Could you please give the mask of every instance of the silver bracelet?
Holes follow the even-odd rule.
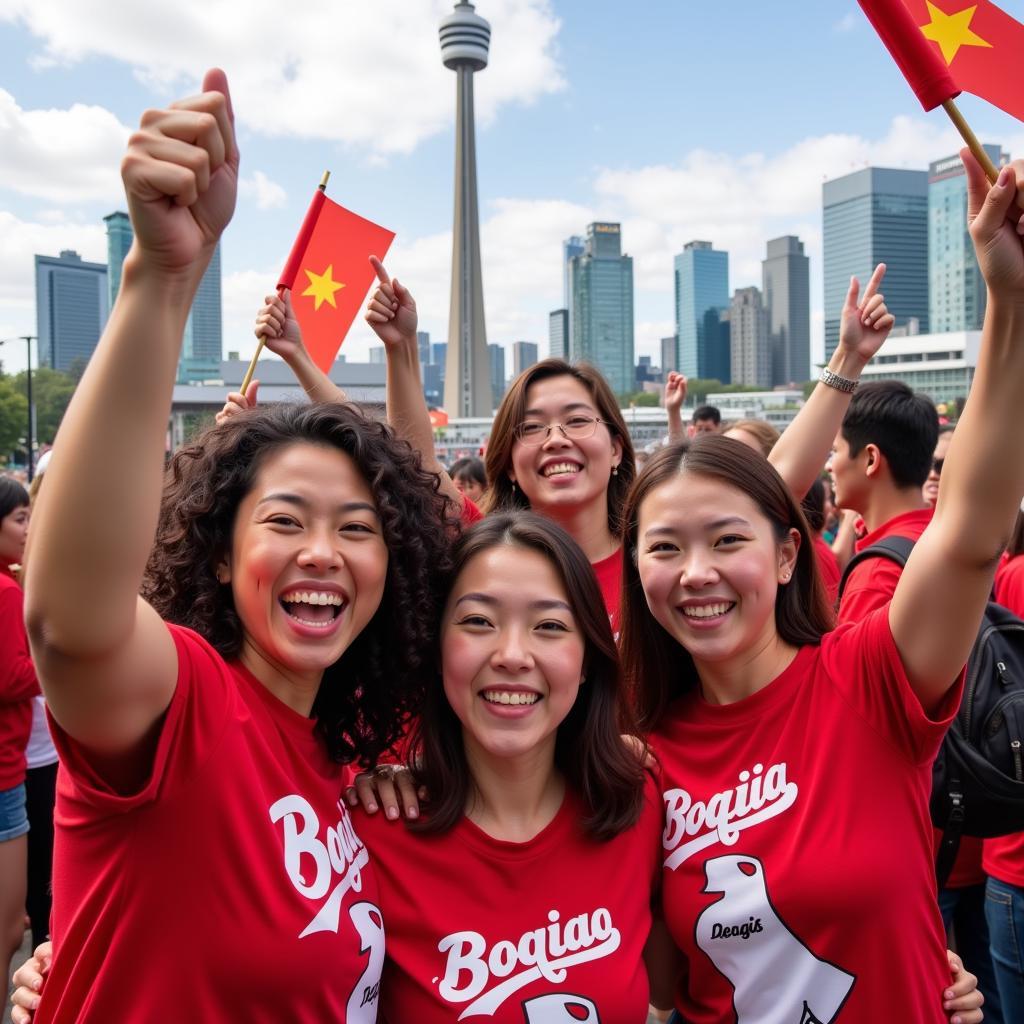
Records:
[[[860,381],[844,377],[833,372],[826,367],[822,369],[819,379],[825,385],[845,393],[851,394],[858,388]]]

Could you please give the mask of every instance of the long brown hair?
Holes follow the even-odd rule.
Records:
[[[639,513],[644,501],[658,487],[682,473],[716,480],[748,495],[770,522],[778,542],[784,540],[792,528],[801,535],[793,579],[779,588],[775,605],[775,622],[780,638],[795,646],[819,643],[822,635],[833,627],[835,621],[815,564],[812,536],[803,514],[781,477],[768,461],[742,442],[719,435],[703,435],[693,440],[668,446],[651,457],[627,499],[625,510],[625,550],[621,615],[621,654],[641,727],[647,731],[655,727],[669,702],[699,680],[691,656],[653,617],[647,605],[637,566]]]
[[[623,450],[617,473],[610,478],[607,492],[608,526],[611,533],[617,536],[621,529],[623,505],[636,474],[635,454],[628,430],[611,388],[598,370],[587,363],[571,363],[555,358],[548,358],[526,369],[512,382],[495,415],[485,457],[486,470],[490,488],[483,500],[482,510],[486,513],[531,508],[529,501],[520,488],[514,488],[508,475],[511,468],[516,427],[523,421],[527,405],[527,393],[530,386],[539,381],[559,376],[569,376],[584,386],[591,396],[601,418],[614,439],[618,439]]]
[[[467,531],[454,549],[450,591],[469,561],[494,548],[506,545],[536,552],[549,561],[563,582],[575,622],[584,639],[584,682],[569,713],[558,727],[554,762],[587,809],[583,824],[590,837],[601,840],[610,838],[637,822],[643,799],[643,769],[639,752],[622,741],[622,734],[636,734],[625,692],[617,651],[596,579],[585,555],[564,529],[545,516],[522,511],[490,515]],[[429,833],[448,830],[462,818],[472,785],[464,747],[461,723],[448,703],[440,677],[429,690],[412,740],[409,759],[418,779],[433,795],[428,814],[410,826]]]

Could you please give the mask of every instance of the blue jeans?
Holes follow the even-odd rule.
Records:
[[[986,1024],[1003,1024],[1004,1019],[991,955],[989,930],[986,919],[985,903],[986,887],[983,882],[972,886],[942,889],[938,895],[938,901],[947,935],[951,933],[955,936],[956,949],[967,969],[977,975],[979,988],[985,998],[984,1013]]]
[[[986,892],[985,911],[989,929],[992,958],[1005,1021],[1024,1021],[1024,888],[1007,884],[989,877]]]

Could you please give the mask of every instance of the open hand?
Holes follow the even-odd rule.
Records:
[[[883,296],[878,290],[886,273],[886,264],[880,263],[876,267],[862,297],[858,278],[852,277],[842,312],[839,345],[854,354],[866,364],[878,351],[894,326],[895,318],[887,309]]]
[[[134,234],[133,250],[144,255],[149,266],[174,274],[191,270],[204,253],[210,253],[232,216],[236,199],[239,157],[234,134],[233,116],[225,74],[216,68],[205,75],[202,94],[172,104],[168,109],[148,111],[143,115],[139,129],[133,133],[121,167]]]
[[[371,297],[364,317],[387,348],[405,343],[415,346],[418,321],[416,304],[410,292],[395,279],[390,278],[381,261],[375,256],[370,256],[370,262],[378,276],[378,286]]]

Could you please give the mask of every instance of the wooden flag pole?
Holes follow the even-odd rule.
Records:
[[[260,356],[265,345],[266,337],[264,334],[259,337],[257,348],[253,356],[242,382],[240,389],[241,394],[244,396],[249,385],[252,379]],[[330,171],[325,169],[318,187],[319,192],[325,192],[330,175]],[[279,297],[283,296],[285,289],[282,285],[276,290]]]
[[[941,104],[955,126],[969,149],[984,170],[989,181],[994,185],[999,172],[973,132],[956,105],[954,100],[950,97]]]

